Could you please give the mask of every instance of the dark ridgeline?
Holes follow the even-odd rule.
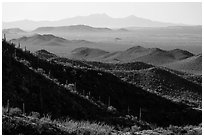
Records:
[[[156,124],[160,126],[167,126],[171,124],[175,125],[196,124],[201,123],[202,117],[201,111],[196,110],[182,103],[175,103],[152,93],[150,93],[138,87],[123,81],[119,78],[110,73],[98,70],[68,66],[52,61],[48,61],[40,58],[32,54],[28,51],[23,51],[22,49],[16,48],[14,44],[10,44],[3,40],[2,45],[3,68],[2,70],[3,78],[2,99],[3,106],[6,106],[8,100],[10,100],[10,107],[17,107],[22,108],[22,104],[25,103],[25,114],[34,111],[39,112],[41,115],[46,114],[51,114],[55,118],[64,118],[68,116],[75,119],[102,121],[109,123],[115,124],[119,123],[123,125],[127,124],[113,119],[128,114],[136,116],[147,122]],[[73,83],[76,87],[76,93],[71,92],[65,88],[66,83]],[[107,111],[107,108],[111,108],[111,105],[116,112],[111,112]]]

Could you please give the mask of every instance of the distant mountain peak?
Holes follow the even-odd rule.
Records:
[[[166,51],[159,48],[150,48],[151,51],[158,52],[166,52]]]
[[[39,39],[47,41],[54,39],[57,39],[66,41],[66,39],[59,37],[56,36],[51,34],[47,34],[39,35],[41,34],[38,34],[34,35],[30,37],[27,38],[32,38]]]
[[[50,58],[56,57],[58,56],[54,54],[47,51],[48,50],[42,49],[35,52],[35,53],[38,57],[47,59]]]
[[[79,47],[81,48],[77,48],[72,51],[72,57],[78,59],[93,59],[94,57],[98,57],[109,53],[109,52],[99,49],[93,48],[83,47]]]
[[[42,49],[35,52],[38,53],[49,54],[53,54],[44,49]]]
[[[125,51],[137,51],[143,50],[147,49],[139,45],[137,46],[135,46],[128,49]]]
[[[130,15],[125,18],[140,18],[135,16],[135,15]]]
[[[188,58],[193,56],[195,55],[185,50],[179,49],[173,49],[175,50],[170,50],[169,53],[170,53],[175,57],[173,58],[179,59],[183,59]]]
[[[88,16],[91,17],[103,17],[112,18],[109,16],[105,13],[98,13],[96,14],[92,14]]]

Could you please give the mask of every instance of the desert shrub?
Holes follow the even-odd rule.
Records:
[[[67,134],[67,133],[61,130],[57,127],[56,126],[49,123],[45,122],[38,121],[39,119],[35,121],[31,121],[27,118],[23,117],[18,118],[12,117],[3,117],[2,122],[2,134],[5,135],[20,135],[18,134],[27,135],[45,135],[47,134],[52,135],[59,134],[57,135],[63,134]]]
[[[184,129],[185,130],[188,132],[185,134],[190,135],[201,135],[202,133],[202,127],[200,126],[201,125],[197,126],[187,125],[189,126],[185,126]]]
[[[141,129],[142,128],[136,125],[135,125],[131,127],[131,132],[134,132],[132,133],[140,131]]]
[[[187,134],[187,128],[180,127],[178,126],[173,126],[171,125],[166,129],[171,131],[174,133],[172,134],[180,135]]]
[[[34,118],[40,118],[40,114],[37,112],[32,112],[28,115]]]
[[[168,130],[172,131],[174,134],[184,134],[188,132],[182,128],[182,127],[170,125],[168,128]]]
[[[105,124],[101,123],[92,122],[92,123],[88,121],[75,121],[67,119],[66,121],[60,121],[62,122],[56,121],[56,122],[64,127],[64,128],[69,134],[86,135],[106,135],[111,134],[112,130],[113,132],[113,127],[110,126]]]
[[[198,129],[194,129],[188,130],[186,134],[189,135],[202,135],[202,128],[196,128]]]
[[[127,133],[125,132],[130,132],[130,128],[128,127],[124,127],[126,128],[123,128],[122,132]]]
[[[40,121],[48,122],[52,122],[51,117],[51,115],[49,114],[45,114],[47,115],[43,115],[45,116],[41,118]]]
[[[11,115],[21,115],[22,114],[22,110],[18,108],[10,108],[9,113]]]
[[[109,112],[116,113],[117,111],[117,109],[112,106],[110,106],[107,108]]]
[[[7,113],[7,109],[4,107],[2,107],[2,114],[6,114]]]

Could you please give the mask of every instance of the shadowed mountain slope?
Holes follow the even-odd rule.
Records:
[[[196,84],[192,82],[166,70],[155,67],[153,67],[147,69],[129,72],[116,72],[118,71],[112,72],[117,76],[123,79],[124,80],[134,84],[144,89],[170,99],[179,102],[183,102],[194,107],[198,107],[201,108],[202,104],[202,86],[198,84]]]
[[[89,69],[84,69],[65,66],[57,63],[44,60],[32,55],[28,51],[24,52],[20,49],[16,49],[9,44],[3,42],[3,67],[3,105],[6,104],[7,99],[11,99],[12,105],[22,105],[22,101],[25,101],[26,106],[32,111],[35,107],[35,111],[44,111],[55,114],[55,116],[71,115],[77,113],[79,118],[84,118],[84,115],[88,117],[95,117],[102,115],[100,109],[97,105],[92,105],[85,101],[85,102],[76,95],[73,95],[65,90],[64,92],[55,84],[44,79],[43,75],[49,75],[50,79],[54,79],[61,84],[70,83],[76,83],[76,89],[79,94],[85,94],[89,93],[90,97],[96,100],[100,97],[100,101],[106,104],[110,104],[116,108],[118,112],[127,114],[127,107],[129,106],[132,114],[136,116],[139,114],[139,108],[142,108],[142,116],[144,120],[162,125],[179,124],[177,125],[188,123],[195,124],[201,122],[201,112],[190,108],[183,104],[175,103],[171,102],[171,101],[153,94],[120,80],[120,79],[110,73]],[[40,68],[43,70],[43,74],[35,74],[33,71]],[[43,105],[40,103],[40,99],[43,99]],[[11,56],[17,57],[18,62]],[[69,105],[65,105],[66,101]],[[32,67],[32,70],[28,69]],[[99,114],[101,115],[94,115]]]
[[[58,56],[54,54],[47,51],[43,49],[41,50],[39,50],[35,52],[36,55],[41,58],[48,59],[54,58]]]
[[[100,62],[86,61],[72,60],[64,58],[58,58],[60,57],[52,59],[53,61],[61,63],[65,65],[81,67],[82,68],[90,68],[103,71],[110,72],[114,74],[123,80],[133,83],[140,87],[144,88],[144,89],[149,91],[160,95],[171,99],[172,100],[179,102],[183,102],[189,105],[196,107],[201,107],[202,100],[201,99],[201,92],[202,86],[201,86],[199,78],[179,72],[172,70],[164,68],[159,68],[152,65],[146,64],[141,62],[121,63],[104,63]]]
[[[20,58],[23,56],[30,58],[30,57],[34,59],[38,62],[44,63],[40,60],[29,53],[24,53],[19,49],[15,49],[10,45],[6,43],[3,43],[3,81],[2,96],[3,100],[2,100],[4,107],[8,99],[10,102],[10,106],[22,108],[22,104],[25,103],[25,109],[26,113],[34,111],[41,113],[41,115],[46,114],[51,114],[53,118],[66,117],[68,116],[75,119],[100,119],[101,115],[107,116],[107,112],[105,111],[96,104],[84,98],[73,93],[59,85],[54,81],[42,75],[42,71],[39,70],[39,68],[33,68],[29,61],[24,58]],[[14,51],[16,54],[17,60],[13,58]]]

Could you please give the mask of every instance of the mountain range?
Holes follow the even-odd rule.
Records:
[[[112,30],[108,28],[95,28],[90,26],[84,25],[70,25],[72,26],[67,26],[51,27],[40,27],[32,31],[33,32],[40,33],[42,32],[47,33],[51,32],[52,33],[61,33],[76,32],[108,32]]]
[[[37,34],[30,36],[24,36],[17,39],[15,39],[9,40],[12,42],[16,44],[20,43],[23,46],[32,46],[30,47],[35,46],[48,46],[65,47],[69,45],[78,45],[76,44],[83,45],[87,45],[92,44],[94,43],[89,41],[83,40],[69,40],[59,37],[55,36],[51,34],[45,34],[43,35]]]
[[[112,63],[122,63],[133,62],[137,61],[158,66],[162,66],[175,70],[198,75],[202,75],[202,56],[201,54],[197,55],[195,55],[185,50],[177,49],[166,51],[168,50],[164,50],[157,48],[146,48],[139,46],[135,46],[124,51],[112,52],[107,52],[99,49],[87,48],[78,48],[73,51],[71,57],[75,59],[79,59],[92,61],[96,61]],[[100,50],[100,54],[97,55],[96,53],[99,52]]]
[[[26,30],[31,30],[35,29],[39,27],[55,26],[59,26],[78,25],[78,24],[89,25],[95,27],[104,27],[115,28],[134,27],[159,27],[176,26],[180,26],[184,24],[163,23],[165,22],[153,21],[148,19],[137,17],[133,15],[127,17],[121,18],[113,18],[105,14],[91,14],[93,15],[85,16],[80,16],[69,18],[64,19],[56,21],[41,21],[23,20],[11,22],[3,22],[3,28],[10,28],[17,27]]]
[[[72,52],[72,57],[78,59],[82,59],[99,61],[106,62],[110,62],[114,63],[118,62],[122,63],[138,61],[155,65],[160,65],[165,64],[176,61],[188,58],[193,56],[194,54],[191,53],[187,51],[179,49],[176,49],[168,51],[157,48],[145,48],[141,46],[134,46],[124,51],[112,52],[106,53],[108,52],[100,50],[100,53],[102,54],[94,55],[94,58],[89,58],[89,56],[93,56],[91,54],[97,52],[95,51],[99,51],[99,49],[87,48],[79,48],[74,50],[74,52]]]
[[[96,48],[90,48],[93,47],[97,47],[98,43],[85,40],[69,40],[50,34],[45,34],[43,35],[37,34],[28,37],[24,36],[17,39],[12,39],[11,42],[16,44],[20,44],[22,47],[26,46],[32,49],[32,48],[36,50],[40,48],[51,49],[55,49],[59,50],[60,48],[65,51],[67,49],[66,56],[72,59],[92,61],[96,61],[110,63],[122,63],[133,62],[137,61],[146,63],[158,66],[163,66],[171,69],[200,75],[202,71],[201,67],[202,65],[202,60],[201,55],[195,55],[192,53],[185,50],[177,49],[169,50],[165,50],[158,48],[147,48],[140,46],[134,46],[125,50],[112,52]],[[106,43],[100,43],[103,46]],[[70,49],[74,49],[70,52],[69,54]]]

